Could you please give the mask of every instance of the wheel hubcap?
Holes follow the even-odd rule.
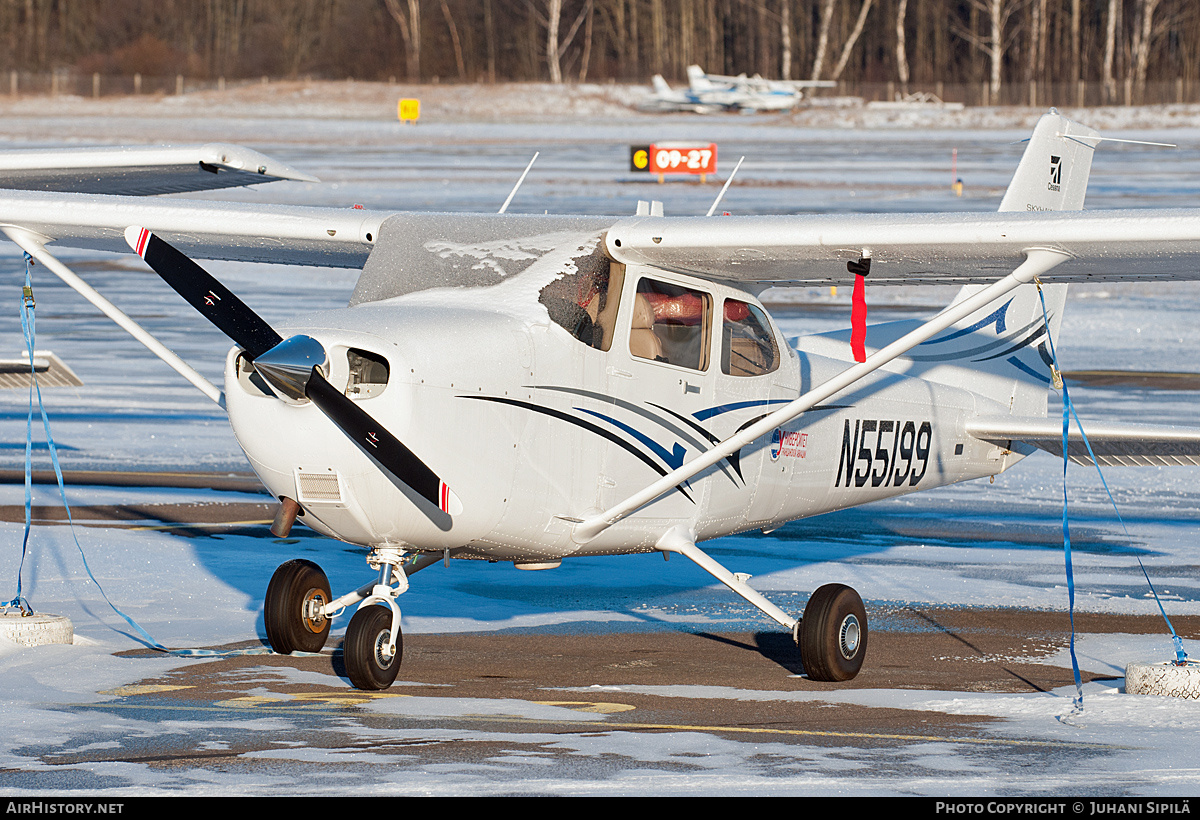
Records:
[[[853,615],[849,615],[842,621],[839,631],[839,648],[843,657],[848,660],[853,659],[858,650],[861,638],[861,629],[858,619]]]
[[[390,642],[390,630],[384,629],[378,635],[375,642],[374,658],[376,663],[380,668],[387,668],[394,657],[394,653],[389,652]]]
[[[303,599],[302,612],[302,619],[305,626],[311,633],[321,633],[326,623],[326,619],[322,611],[327,602],[324,592],[317,587],[308,591]]]

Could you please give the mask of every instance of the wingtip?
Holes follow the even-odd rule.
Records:
[[[140,256],[144,256],[146,246],[150,233],[148,230],[139,226],[130,226],[125,229],[124,234],[125,240],[132,250]]]

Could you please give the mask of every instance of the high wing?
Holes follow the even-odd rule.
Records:
[[[30,151],[13,151],[0,154],[0,188],[27,190],[142,196],[237,187],[286,179],[313,182],[318,180],[254,150],[232,144],[210,143],[202,145],[147,147],[87,148]]]
[[[53,192],[0,191],[0,229],[11,226],[39,235],[56,246],[128,253],[123,231],[130,225],[143,225],[190,256],[207,259],[355,268],[363,267],[386,213],[352,209],[238,203]]]
[[[130,225],[144,225],[192,256],[211,259],[358,268],[366,261],[384,215],[361,210],[164,199],[153,195],[211,190],[285,180],[317,182],[316,178],[247,147],[221,143],[181,146],[93,148],[5,152],[0,155],[0,231],[18,229],[39,244],[127,253],[123,230]]]
[[[27,354],[18,359],[0,359],[0,389],[15,388],[30,388],[35,373],[38,387],[82,386],[83,382],[70,367],[51,351],[35,350],[32,367]]]
[[[650,265],[675,272],[728,281],[785,285],[838,285],[854,281],[845,263],[869,256],[871,284],[962,284],[995,281],[1010,272],[1031,248],[1055,250],[1071,257],[1046,277],[1059,282],[1165,279],[1200,279],[1200,209],[902,214],[852,214],[758,217],[679,218],[637,217],[617,221],[607,232],[606,249],[615,261]]]
[[[1088,452],[1088,444],[1102,466],[1159,466],[1200,465],[1200,430],[1128,424],[1101,423],[1089,424],[1086,430],[1087,444],[1076,423],[1069,427],[1067,450],[1069,459],[1078,464],[1092,465],[1093,461]],[[1015,442],[1022,442],[1062,458],[1062,420],[1042,418],[1020,418],[996,416],[975,418],[967,421],[965,430],[970,436],[1012,450]]]
[[[1062,282],[1200,278],[1200,208],[1077,212],[806,215],[771,217],[637,217],[615,221],[607,231],[604,247],[616,262],[643,264],[717,280],[775,285],[846,284],[854,281],[845,264],[867,255],[872,259],[871,284],[962,284],[995,281],[1010,272],[1031,248],[1056,250],[1071,257],[1047,277]],[[335,208],[151,199],[71,193],[0,191],[0,225],[16,226],[41,234],[59,246],[125,252],[124,229],[130,225],[145,225],[182,251],[196,258],[361,268],[372,250],[385,220],[397,213]],[[425,222],[435,240],[438,220]],[[481,224],[489,220],[487,214],[470,216]],[[498,224],[511,215],[493,215]]]

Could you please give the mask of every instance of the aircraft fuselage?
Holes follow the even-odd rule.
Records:
[[[740,289],[630,265],[614,298],[620,300],[603,341],[598,330],[585,344],[553,320],[512,281],[500,293],[481,288],[415,294],[304,317],[281,332],[308,334],[323,344],[329,357],[325,375],[437,471],[463,502],[460,515],[443,515],[373,462],[365,449],[351,448],[315,406],[284,404],[261,385],[234,348],[226,365],[226,405],[239,442],[272,495],[297,499],[307,525],[330,536],[367,546],[391,545],[534,565],[572,555],[650,551],[665,531],[681,524],[701,540],[757,528],[772,529],[790,520],[998,472],[1020,457],[964,435],[964,421],[975,413],[998,411],[993,403],[962,389],[886,371],[877,374],[754,443],[581,546],[571,539],[572,522],[606,509],[778,406],[844,369],[849,362],[792,348],[755,298]],[[664,316],[654,332],[683,339],[676,348],[652,357],[635,342],[648,284],[702,306],[704,314]],[[752,313],[765,325],[756,343],[770,361],[738,370],[729,324]]]

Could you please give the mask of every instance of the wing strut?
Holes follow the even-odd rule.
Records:
[[[748,575],[731,572],[696,546],[694,534],[681,527],[676,527],[668,531],[656,544],[656,549],[665,553],[675,552],[688,558],[755,607],[780,624],[795,632],[799,619],[789,615],[747,584]]]
[[[14,226],[1,226],[0,230],[23,250],[57,276],[145,346],[158,357],[221,407],[225,406],[223,391],[203,376],[167,347],[104,297],[45,249],[44,243],[52,240],[34,232]]]
[[[573,540],[584,545],[608,528],[709,467],[845,389],[917,345],[1023,284],[1027,284],[1072,257],[1064,251],[1045,248],[1026,248],[1026,259],[1013,272],[965,300],[952,305],[925,324],[832,378],[664,476],[644,489],[600,514],[580,522],[573,528]]]

